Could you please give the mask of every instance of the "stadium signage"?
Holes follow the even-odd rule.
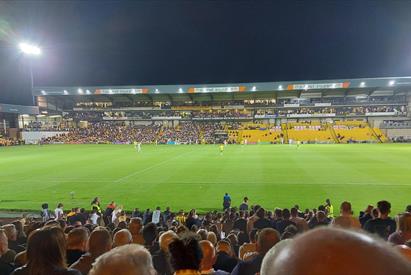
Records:
[[[255,115],[255,118],[258,119],[264,119],[277,118],[277,115],[271,114],[273,115],[266,114],[264,115]]]
[[[95,94],[144,94],[148,93],[148,89],[146,88],[132,89],[126,88],[124,88],[119,89],[97,89],[95,90]]]
[[[313,117],[334,117],[337,115],[334,113],[325,113],[323,114],[287,114],[286,117],[291,118],[296,118]]]
[[[284,107],[300,107],[300,104],[296,103],[297,104],[290,104],[284,103]]]
[[[287,86],[287,90],[303,90],[322,89],[332,89],[347,88],[350,86],[350,82],[341,82],[337,83],[317,83],[297,84],[291,84]]]
[[[191,87],[188,89],[188,93],[209,93],[228,92],[243,92],[247,89],[246,88],[245,86],[234,86],[230,87]]]
[[[318,107],[322,107],[331,106],[331,103],[315,103],[315,106]]]
[[[398,114],[395,112],[368,112],[364,115],[369,116],[394,116]]]

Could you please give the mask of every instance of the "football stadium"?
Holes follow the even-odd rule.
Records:
[[[319,1],[315,3],[285,1],[44,1],[0,1],[0,275],[352,275],[411,275],[411,66],[410,51],[411,1]]]

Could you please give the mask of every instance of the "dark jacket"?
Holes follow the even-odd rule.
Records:
[[[260,255],[256,255],[253,259],[246,261],[239,262],[232,272],[231,274],[234,275],[255,275],[255,274],[260,272],[262,261],[264,257],[265,256]]]
[[[237,259],[234,258],[229,256],[227,253],[223,252],[218,252],[216,261],[213,267],[216,270],[222,270],[228,272],[232,272],[232,271],[237,264],[238,263]]]

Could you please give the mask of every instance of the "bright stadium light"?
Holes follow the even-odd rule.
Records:
[[[78,90],[78,94],[83,94],[83,89],[79,88]]]
[[[43,90],[41,91],[42,95],[46,95],[46,92]]]
[[[389,82],[389,86],[392,86],[396,83],[394,82],[396,81],[392,80],[390,81]]]
[[[366,83],[365,82],[361,82],[360,85],[360,87],[365,87]]]
[[[66,90],[63,91],[64,95],[68,95],[68,91]]]
[[[256,86],[253,86],[252,89],[252,91],[256,91]]]
[[[21,52],[27,55],[36,56],[38,56],[42,54],[42,52],[41,48],[35,45],[24,42],[22,42],[18,44],[18,46]]]
[[[278,88],[278,90],[283,90],[283,86],[281,85],[279,85]]]
[[[183,89],[181,88],[179,88],[178,91],[178,93],[183,93]]]
[[[90,90],[87,89],[86,92],[86,94],[91,94]]]
[[[155,89],[155,93],[158,94],[160,93],[158,89]]]
[[[112,89],[109,89],[109,94],[113,94],[113,93]]]

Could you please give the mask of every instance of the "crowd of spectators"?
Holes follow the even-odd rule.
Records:
[[[183,209],[175,213],[168,207],[162,212],[159,206],[154,210],[141,211],[137,208],[130,214],[125,213],[124,209],[113,201],[103,207],[98,197],[91,202],[91,212],[76,208],[66,212],[61,202],[54,211],[48,209],[47,203],[42,205],[41,220],[25,219],[2,225],[0,229],[0,274],[68,274],[72,275],[87,274],[100,275],[134,274],[138,275],[153,274],[166,275],[177,274],[232,274],[236,275],[273,274],[392,274],[400,275],[411,274],[411,205],[393,218],[390,214],[391,204],[380,200],[374,208],[371,204],[355,216],[350,203],[346,201],[342,202],[338,214],[329,198],[317,208],[301,211],[297,204],[291,208],[268,210],[258,205],[249,205],[247,196],[239,207],[231,207],[231,198],[226,193],[223,212],[214,211],[199,215],[194,208],[186,214]]]

